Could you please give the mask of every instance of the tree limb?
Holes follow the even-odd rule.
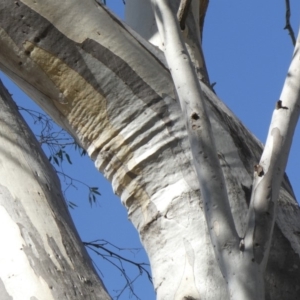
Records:
[[[286,24],[284,28],[286,30],[288,30],[288,32],[292,40],[293,45],[295,46],[296,42],[295,35],[292,27],[290,23],[290,18],[291,14],[290,9],[290,2],[289,0],[285,0],[286,6]]]
[[[253,254],[253,258],[263,272],[267,263],[272,235],[276,214],[277,201],[281,184],[286,166],[294,132],[299,117],[300,97],[300,35],[299,33],[294,53],[283,88],[280,98],[277,102],[274,110],[265,147],[262,155],[259,164],[255,166],[254,180],[250,206],[248,216],[248,224],[245,239],[245,249]]]
[[[168,0],[152,0],[153,7],[159,32],[165,44],[165,56],[170,69],[185,121],[191,147],[195,169],[197,173],[204,204],[206,220],[213,247],[223,275],[227,272],[227,264],[229,252],[239,252],[238,248],[239,240],[235,227],[231,212],[224,178],[219,161],[209,119],[200,85],[181,35],[178,23],[169,6]],[[229,249],[224,249],[226,244],[234,245]]]
[[[178,9],[177,16],[180,26],[181,30],[184,30],[185,28],[185,23],[191,3],[191,0],[181,0],[180,4]]]
[[[43,5],[35,5],[29,0],[18,1],[2,0],[0,4],[0,67],[8,74],[79,141],[95,161],[96,166],[112,182],[115,193],[119,195],[128,210],[129,218],[138,230],[153,266],[154,283],[159,299],[166,299],[176,282],[184,278],[177,266],[189,265],[189,257],[195,257],[188,274],[189,281],[182,280],[182,286],[189,291],[195,290],[196,300],[199,293],[208,297],[211,290],[215,290],[220,300],[226,291],[227,280],[223,282],[211,249],[207,244],[207,233],[203,225],[202,202],[197,192],[198,188],[180,109],[174,98],[173,83],[159,56],[147,43],[135,38],[119,20],[100,6],[95,10],[95,0],[42,1]],[[245,166],[238,169],[237,181],[250,189],[249,170],[248,166],[260,151],[260,144],[203,83],[206,104],[210,114],[215,116],[214,128],[219,151],[229,153],[232,158],[229,163],[231,167],[246,162]],[[280,293],[289,290],[297,296],[297,291],[293,290],[299,270],[280,269],[276,263],[279,257],[285,260],[285,253],[293,254],[300,249],[298,241],[290,231],[299,233],[299,225],[294,219],[299,219],[299,208],[291,197],[283,197],[285,206],[280,209],[281,216],[288,217],[283,222],[281,217],[278,221],[281,231],[277,232],[272,260],[265,277],[269,286],[280,285]],[[236,279],[240,278],[248,284],[249,274],[243,265],[240,272],[230,272]],[[234,247],[239,249],[238,258],[231,264],[239,267],[245,260],[245,251],[235,243]],[[183,239],[189,244],[187,259],[181,260]],[[244,194],[241,190],[241,198],[235,201],[243,206]],[[277,292],[270,288],[266,296],[270,298]],[[287,239],[286,245],[282,243],[281,230]],[[299,261],[297,255],[290,258],[290,263]],[[209,287],[201,287],[202,282],[210,282]],[[166,261],[161,262],[161,257],[169,257]],[[62,95],[67,101],[61,103]],[[231,245],[226,243],[224,247],[228,249]],[[175,21],[180,32],[175,12]],[[31,31],[28,35],[28,23]],[[165,276],[166,272],[173,276]],[[175,233],[171,238],[169,233]]]

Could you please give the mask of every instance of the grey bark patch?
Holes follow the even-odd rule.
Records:
[[[293,300],[298,299],[296,295],[300,296],[300,264],[295,265],[295,261],[299,261],[299,255],[293,251],[289,241],[281,232],[281,231],[275,223],[274,229],[270,252],[265,277],[266,299],[279,300]]]
[[[249,207],[250,202],[251,198],[252,190],[252,184],[250,187],[244,186],[246,185],[241,184],[241,186],[244,192],[247,205]]]
[[[97,275],[87,254],[77,234],[66,205],[62,196],[58,179],[46,156],[42,151],[39,144],[17,110],[15,104],[9,96],[6,90],[0,84],[0,122],[12,130],[9,132],[15,137],[13,141],[15,147],[22,149],[22,155],[18,161],[13,155],[6,157],[21,166],[31,180],[36,181],[43,191],[38,202],[34,202],[38,197],[31,201],[27,198],[21,199],[11,194],[9,182],[7,187],[0,184],[0,203],[5,208],[11,219],[19,228],[19,232],[23,239],[22,244],[22,257],[26,254],[26,259],[37,276],[42,278],[48,285],[49,289],[55,299],[109,299],[100,279]],[[53,263],[59,260],[58,258],[53,258],[47,253],[44,241],[45,237],[42,237],[38,227],[35,227],[39,220],[42,224],[43,229],[48,227],[45,224],[47,220],[35,218],[35,222],[32,221],[27,213],[31,209],[34,203],[48,213],[49,218],[53,218],[52,220],[58,236],[53,236],[52,246],[53,252],[65,260],[61,259],[61,270]],[[60,247],[53,248],[54,239],[57,239],[57,243],[64,240],[64,245],[71,249],[69,258],[57,250]],[[78,274],[95,284],[91,287],[78,278]],[[28,193],[28,188],[20,185],[20,189],[23,187]],[[72,264],[67,260],[72,258]],[[51,234],[53,229],[48,229]]]
[[[229,133],[238,151],[239,156],[245,168],[249,173],[253,173],[253,168],[254,162],[248,159],[252,157],[258,161],[261,154],[263,150],[258,148],[257,144],[244,128],[243,124],[238,124],[237,122],[213,105],[211,105],[212,110],[216,115],[219,120],[225,125],[224,128],[228,127],[227,128]]]
[[[95,281],[95,275],[86,273],[85,266],[83,269],[78,263],[76,257],[78,257],[78,248],[69,240],[73,240],[72,234],[66,232],[69,230],[61,223],[61,229],[65,228],[65,234],[62,233],[64,246],[69,257],[73,262],[76,267],[74,272],[73,267],[64,259],[64,255],[60,251],[53,238],[48,238],[49,244],[55,254],[55,259],[60,265],[60,271],[57,267],[44,248],[43,242],[39,234],[27,216],[26,211],[18,199],[13,200],[6,197],[6,200],[14,203],[14,208],[10,209],[9,202],[5,205],[9,210],[10,214],[20,228],[20,231],[25,242],[22,249],[26,255],[34,273],[45,280],[50,288],[53,295],[56,299],[60,299],[61,295],[65,295],[65,299],[75,299],[79,296],[88,299],[97,299],[96,293],[98,282]],[[79,278],[83,278],[92,283],[88,285]],[[64,282],[64,284],[60,286],[60,282]],[[1,189],[1,193],[3,194],[3,189]],[[81,277],[77,277],[80,273]]]

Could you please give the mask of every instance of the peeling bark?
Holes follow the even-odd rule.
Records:
[[[1,147],[0,164],[0,237],[3,242],[0,252],[0,299],[54,299],[110,299],[87,254],[77,233],[62,195],[59,179],[34,136],[19,113],[15,104],[0,81],[0,143]]]
[[[203,208],[187,135],[179,104],[176,99],[172,80],[160,53],[135,35],[115,17],[93,1],[85,0],[53,1],[31,0],[18,1],[2,0],[0,4],[0,67],[61,125],[71,133],[88,152],[98,169],[112,182],[113,188],[128,210],[129,217],[137,229],[150,260],[158,299],[182,299],[190,297],[197,299],[228,299],[226,284],[215,259],[204,219]],[[259,161],[262,145],[241,123],[204,83],[200,83],[225,179],[234,220],[239,234],[245,229],[250,193],[252,186],[253,166]],[[299,266],[300,258],[300,212],[287,179],[280,192],[278,212],[268,266],[265,273],[266,289],[266,299],[297,299],[299,292],[298,280],[300,276],[300,268],[287,268],[292,265]]]

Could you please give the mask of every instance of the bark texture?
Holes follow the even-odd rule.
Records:
[[[204,18],[207,10],[208,0],[202,1],[194,0],[191,4],[191,8],[188,12],[183,33],[187,49],[192,60],[199,79],[209,85],[209,78],[201,46],[200,34],[201,36],[204,22]],[[125,19],[126,23],[144,38],[163,51],[165,46],[158,32],[154,14],[151,7],[151,0],[129,0],[126,2],[125,13]],[[174,0],[169,2],[175,12],[179,9],[180,0]]]
[[[269,256],[269,252],[276,214],[277,202],[280,187],[283,177],[295,127],[299,118],[300,94],[299,82],[300,82],[299,48],[297,44],[285,84],[283,94],[278,102],[274,111],[265,148],[259,164],[255,165],[252,195],[247,217],[248,222],[245,232],[238,236],[229,204],[227,190],[220,164],[203,95],[195,70],[183,40],[182,31],[185,27],[190,1],[181,0],[177,16],[170,0],[152,0],[152,5],[161,39],[164,44],[164,53],[174,84],[185,122],[192,154],[194,166],[198,179],[203,201],[207,226],[216,258],[223,276],[228,286],[228,293],[232,300],[265,299],[264,278],[265,269]],[[237,201],[243,201],[243,197],[239,197]]]
[[[101,281],[96,273],[77,233],[62,195],[59,181],[53,168],[44,154],[34,136],[19,113],[15,104],[0,81],[0,214],[1,223],[0,230],[0,237],[2,244],[0,251],[0,299],[6,300],[43,299],[47,300],[68,299],[110,299]]]
[[[175,96],[171,77],[158,50],[135,36],[120,21],[91,0],[83,1],[79,0],[57,1],[28,0],[20,1],[2,0],[0,4],[0,67],[60,124],[72,134],[86,149],[98,168],[112,183],[114,190],[128,210],[129,217],[137,229],[150,259],[158,299],[230,299],[226,292],[226,282],[222,277],[214,256],[203,213],[203,205],[192,161],[190,148],[180,108]],[[207,86],[201,84],[220,160],[226,181],[230,203],[239,235],[244,232],[245,222],[251,191],[253,167],[258,162],[263,146],[241,123]],[[266,285],[266,299],[297,299],[300,291],[300,211],[287,178],[285,178],[280,193],[278,212],[269,261],[265,277]]]

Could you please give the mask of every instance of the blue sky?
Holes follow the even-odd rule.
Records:
[[[211,82],[217,82],[215,89],[218,95],[233,111],[242,121],[261,141],[265,141],[272,112],[280,94],[289,64],[293,48],[288,32],[283,30],[285,23],[285,0],[276,1],[266,0],[243,1],[239,0],[225,1],[211,0],[205,24],[203,47]],[[83,186],[77,183],[78,189],[70,188],[66,193],[67,200],[75,202],[79,207],[70,211],[81,236],[84,241],[90,241],[98,239],[104,239],[122,248],[141,248],[138,235],[129,221],[125,210],[116,196],[112,192],[111,185],[95,169],[92,162],[86,157],[82,158],[74,152],[70,150],[73,165],[63,164],[63,170],[74,177],[92,186],[98,186],[101,193],[97,204],[91,207],[88,201],[88,190]],[[91,255],[101,270],[101,276],[112,297],[117,294],[116,290],[122,289],[125,283],[121,273],[97,256]],[[297,129],[289,162],[287,172],[297,196],[300,197],[300,162],[298,153],[300,148],[300,133]],[[135,291],[142,300],[155,300],[153,289],[144,275],[136,281],[134,285]],[[25,107],[34,107],[30,100],[2,75],[1,77],[17,103]],[[299,26],[300,16],[300,0],[291,0],[292,17],[291,21],[296,34]],[[148,261],[144,250],[132,251],[117,252],[131,259],[142,263]],[[122,0],[106,0],[109,8],[122,17],[124,6]],[[140,272],[135,268],[125,266],[133,278]],[[130,299],[130,292],[126,290],[119,299]],[[38,128],[33,128],[36,133]],[[25,118],[30,122],[30,118]]]

